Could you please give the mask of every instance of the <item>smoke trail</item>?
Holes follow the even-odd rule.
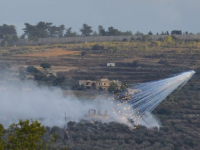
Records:
[[[123,95],[122,103],[118,104],[119,105],[123,106],[124,104],[128,105],[128,107],[124,107],[124,111],[122,112],[120,111],[116,112],[120,115],[125,116],[129,119],[133,121],[135,125],[141,124],[145,124],[145,122],[150,122],[147,120],[151,120],[148,118],[152,118],[152,114],[151,113],[168,95],[172,93],[175,89],[180,88],[187,83],[188,80],[194,75],[195,71],[187,71],[189,72],[185,72],[173,77],[157,81],[138,84],[129,89],[127,93],[120,93],[120,95]]]

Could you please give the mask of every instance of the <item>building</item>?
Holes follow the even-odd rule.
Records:
[[[109,116],[106,109],[104,112],[104,115],[99,109],[97,114],[97,111],[95,109],[91,109],[87,112],[89,113],[86,115],[84,115],[92,120],[96,120],[109,119]]]
[[[79,85],[80,85],[86,88],[87,89],[94,89],[99,90],[101,87],[103,90],[107,90],[112,82],[116,83],[118,85],[118,89],[122,88],[121,87],[121,81],[115,80],[109,81],[111,80],[106,79],[102,79],[99,81],[84,80],[79,80]]]
[[[115,65],[115,63],[107,63],[107,66],[114,67]]]

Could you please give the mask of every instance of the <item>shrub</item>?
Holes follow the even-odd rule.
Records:
[[[108,91],[111,92],[116,91],[118,88],[118,84],[114,82],[111,82],[110,87],[109,85]]]
[[[47,68],[51,68],[51,65],[48,63],[41,63],[40,66],[45,69]]]
[[[123,41],[121,42],[125,42],[129,40],[125,38],[121,40]]]
[[[92,50],[104,50],[104,46],[103,45],[95,44],[94,46],[93,44]]]
[[[33,66],[28,66],[26,70],[27,72],[32,73],[39,73],[40,71],[36,68]]]

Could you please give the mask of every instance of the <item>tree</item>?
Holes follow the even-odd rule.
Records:
[[[63,36],[68,37],[76,37],[77,35],[77,33],[76,32],[72,32],[72,28],[70,28],[72,27],[68,28],[65,35]]]
[[[88,36],[93,32],[92,27],[87,25],[88,24],[83,24],[83,26],[80,30],[82,34],[82,35],[87,36]]]
[[[65,27],[64,25],[60,25],[58,28],[58,37],[64,37],[64,33]]]
[[[33,66],[28,66],[26,70],[28,71],[26,72],[33,73],[39,73],[39,70]]]
[[[143,35],[143,33],[139,31],[138,31],[134,34],[137,35]]]
[[[118,84],[114,82],[111,82],[110,87],[109,85],[108,91],[111,92],[116,91],[118,88]]]
[[[182,35],[182,31],[180,30],[173,30],[172,32],[171,30],[171,35]]]
[[[98,34],[95,30],[93,33],[93,36],[98,36]]]
[[[3,39],[1,43],[2,46],[5,47],[13,45],[13,42],[15,42],[19,39],[18,38],[15,26],[11,25],[3,24],[3,26],[0,26],[0,38]]]
[[[4,128],[2,124],[0,124],[0,150],[4,150],[5,148],[5,141],[2,137],[4,134],[6,130]]]
[[[49,30],[49,37],[58,37],[58,27],[54,26],[52,26]]]
[[[48,63],[41,63],[40,66],[45,69],[50,68],[51,68],[51,65]]]
[[[121,35],[121,31],[119,31],[119,30],[114,28],[114,26],[113,28],[112,26],[108,28],[107,35],[110,36],[114,36]]]
[[[58,77],[53,81],[53,85],[56,86],[58,86],[62,84],[63,82],[64,84],[65,78],[66,77],[61,76],[63,77]]]
[[[98,27],[99,35],[104,36],[106,35],[106,32],[104,28],[102,27],[104,26],[99,25]]]
[[[61,27],[52,26],[52,23],[46,22],[42,22],[42,21],[37,24],[35,25],[28,24],[30,23],[25,23],[25,28],[23,29],[24,31],[24,36],[27,36],[29,40],[33,40],[37,41],[39,37],[40,38],[55,37],[62,37],[63,35],[64,29],[65,29],[64,25],[59,26]]]
[[[9,130],[9,134],[8,138],[7,147],[9,149],[29,149],[27,150],[36,149],[41,149],[45,148],[44,141],[42,140],[42,136],[43,136],[46,130],[44,126],[43,126],[37,121],[30,120],[32,121],[27,120],[25,121],[19,120],[19,123],[10,125]]]
[[[16,29],[17,28],[13,25],[2,24],[4,25],[0,26],[0,38],[3,39],[4,39],[5,35],[11,35],[12,36],[17,35]]]
[[[124,31],[126,32],[121,32],[121,35],[133,35],[132,32],[133,31]]]
[[[149,33],[148,31],[148,35],[152,35],[154,34],[150,31]]]
[[[155,41],[154,44],[156,47],[160,47],[161,46],[161,42],[159,41]]]
[[[104,50],[104,45],[103,45],[96,44],[92,46],[92,50]]]

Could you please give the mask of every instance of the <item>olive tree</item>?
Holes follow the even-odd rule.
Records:
[[[111,83],[108,89],[109,92],[112,92],[118,89],[118,84],[114,82],[111,82]]]
[[[36,121],[30,120],[32,121],[27,120],[25,121],[19,120],[19,123],[10,125],[9,129],[9,133],[7,143],[7,149],[28,149],[26,150],[40,149],[44,148],[44,142],[42,139],[42,134],[43,136],[46,130],[45,127],[41,125],[42,124],[37,121]]]
[[[45,69],[50,68],[51,68],[51,65],[48,63],[41,63],[40,66]]]

